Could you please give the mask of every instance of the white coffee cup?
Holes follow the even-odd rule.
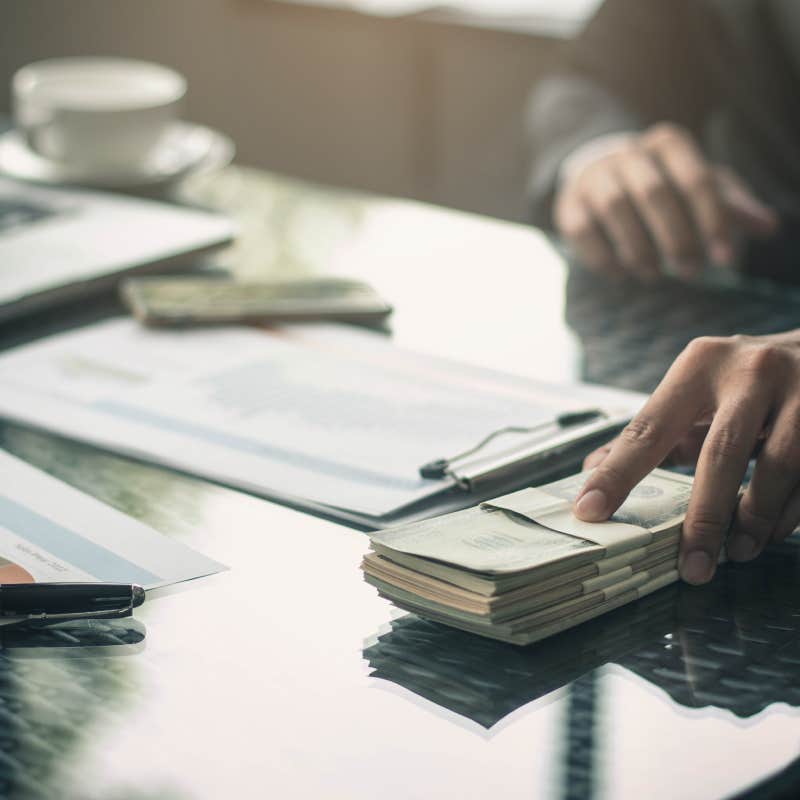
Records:
[[[176,71],[154,63],[120,58],[87,57],[54,59],[37,62],[21,68],[11,79],[14,123],[25,137],[30,148],[46,158],[91,170],[117,172],[133,170],[151,154],[177,119],[180,104],[186,92],[186,79]]]

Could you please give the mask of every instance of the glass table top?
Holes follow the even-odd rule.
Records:
[[[115,476],[118,502],[165,531],[231,566],[231,571],[152,599],[130,620],[64,624],[45,630],[3,631],[0,655],[0,783],[7,797],[122,798],[315,797],[348,798],[506,797],[689,798],[726,797],[787,765],[796,756],[800,734],[800,586],[800,549],[791,542],[747,567],[726,566],[708,588],[674,587],[533,647],[519,648],[475,637],[398,612],[362,581],[357,567],[368,543],[363,534],[249,497],[72,445],[50,441],[47,451],[69,450],[75,470]],[[31,457],[44,440],[38,433],[5,431],[4,445]]]
[[[258,798],[702,798],[729,797],[780,771],[800,755],[800,550],[793,540],[745,567],[725,566],[709,587],[676,586],[535,646],[518,648],[464,634],[397,611],[361,579],[359,564],[369,542],[364,534],[244,494],[8,424],[0,429],[1,446],[231,567],[230,571],[164,592],[148,601],[132,619],[0,632],[0,797],[99,800]],[[562,259],[537,231],[410,203],[319,189],[238,168],[189,187],[195,199],[233,210],[242,223],[242,240],[218,261],[248,276],[342,272],[369,280],[397,306],[392,336],[405,346],[553,381],[570,378],[591,367],[607,381],[647,389],[685,338],[738,319],[762,319],[766,307],[784,324],[799,306],[792,298],[712,301],[698,289],[696,310],[676,329],[648,305],[642,320],[635,288],[607,289],[568,274]],[[3,346],[114,310],[100,303],[0,332]],[[666,320],[686,294],[674,286],[661,292]]]

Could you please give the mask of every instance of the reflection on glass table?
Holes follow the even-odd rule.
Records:
[[[370,642],[363,651],[374,676],[401,686],[418,696],[491,729],[515,710],[599,668],[625,668],[667,694],[674,702],[688,708],[716,707],[742,718],[753,717],[775,702],[800,708],[800,582],[800,551],[793,543],[767,552],[754,566],[727,565],[709,586],[698,588],[685,585],[672,586],[638,602],[526,649],[475,636],[409,615],[392,621],[391,629]]]
[[[68,621],[55,624],[27,623],[3,628],[0,635],[0,798],[50,798],[55,774],[79,749],[85,740],[95,735],[109,709],[116,708],[135,692],[127,675],[126,660],[118,658],[140,652],[144,647],[145,629],[141,622],[130,617],[125,619]]]
[[[75,658],[118,657],[124,655],[130,655],[143,651],[146,634],[144,624],[131,616],[122,618],[102,619],[77,619],[54,623],[27,622],[0,629],[0,658],[5,660],[23,658],[47,658],[52,659]]]
[[[649,393],[655,388],[669,366],[692,339],[702,336],[763,335],[790,330],[800,326],[800,291],[797,287],[715,273],[708,276],[704,282],[691,284],[675,280],[664,280],[657,291],[631,281],[608,281],[574,265],[570,270],[566,288],[565,319],[580,341],[582,366],[581,377],[585,380]]]

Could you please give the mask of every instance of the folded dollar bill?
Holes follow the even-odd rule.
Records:
[[[529,644],[641,597],[677,579],[677,554],[681,526],[687,509],[692,482],[688,477],[656,469],[632,491],[629,497],[609,521],[586,524],[572,515],[572,503],[588,475],[581,474],[541,487],[521,490],[469,509],[375,533],[371,536],[372,549],[361,564],[366,580],[397,605],[425,617],[483,635],[519,644]]]

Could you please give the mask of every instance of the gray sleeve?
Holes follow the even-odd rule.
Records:
[[[533,223],[542,228],[552,228],[552,206],[562,162],[577,148],[594,139],[608,134],[641,129],[643,125],[637,114],[626,107],[618,98],[602,87],[583,77],[564,75],[545,78],[532,93],[526,113],[526,122],[533,151],[533,163],[528,188]]]

